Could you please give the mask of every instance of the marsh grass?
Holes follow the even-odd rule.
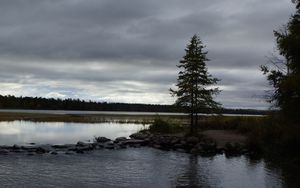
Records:
[[[49,114],[30,113],[8,112],[0,112],[0,121],[13,121],[20,120],[24,121],[43,122],[69,122],[92,123],[101,123],[105,122],[124,123],[124,124],[128,123],[149,124],[153,122],[156,116],[157,115],[134,115],[108,114],[110,115],[104,114]],[[178,116],[174,116],[173,118],[177,121],[182,121],[180,120],[185,118],[184,117]],[[167,119],[172,118],[169,116],[163,116],[162,119]]]
[[[153,122],[149,127],[149,131],[155,133],[177,133],[184,132],[186,130],[186,126],[182,125],[183,124],[178,121],[175,121],[171,119],[163,119],[159,117],[156,117]]]
[[[270,153],[278,155],[286,154],[287,155],[300,155],[300,126],[297,124],[289,122],[289,121],[278,116],[247,117],[224,117],[221,116],[217,117],[205,117],[200,120],[199,126],[202,130],[209,129],[234,130],[247,136],[247,142],[249,147],[254,150],[258,152]]]
[[[254,116],[248,117],[244,116],[238,117],[240,116],[211,116],[209,117],[201,117],[198,126],[198,128],[206,130],[207,129],[214,129],[219,130],[217,129],[224,130],[236,130],[242,133],[246,133],[266,124],[267,117],[259,116],[258,117]]]
[[[300,126],[297,124],[292,124],[284,119],[277,116],[254,116],[248,117],[244,116],[240,117],[216,116],[212,116],[208,117],[199,117],[198,131],[200,132],[204,130],[231,130],[243,134],[247,136],[247,144],[249,148],[258,153],[263,153],[271,155],[283,155],[300,156]],[[149,126],[149,130],[154,133],[164,133],[168,134],[177,133],[187,133],[189,129],[188,128],[188,121],[181,121],[170,119],[156,117],[153,123]]]

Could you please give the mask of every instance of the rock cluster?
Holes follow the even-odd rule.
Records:
[[[6,155],[12,153],[22,153],[30,155],[39,154],[46,154],[46,153],[55,155],[63,153],[68,155],[75,154],[75,153],[82,154],[90,152],[94,150],[107,149],[121,149],[129,147],[136,147],[145,146],[145,142],[144,140],[134,139],[128,139],[124,137],[120,137],[115,139],[116,140],[111,140],[105,137],[96,137],[93,143],[87,143],[79,141],[77,144],[52,145],[40,145],[20,146],[16,145],[10,146],[0,146],[0,155]]]
[[[144,140],[146,145],[155,148],[165,150],[172,150],[201,155],[205,156],[209,155],[209,156],[218,154],[222,154],[224,153],[228,156],[234,156],[251,153],[247,148],[247,146],[242,144],[236,143],[226,143],[225,146],[221,146],[217,145],[213,140],[208,139],[201,135],[195,136],[180,136],[170,135],[156,134],[152,134],[149,132],[145,131],[143,132],[138,132],[129,136],[134,139]]]
[[[0,146],[0,155],[6,155],[12,153],[24,153],[29,155],[40,154],[46,154],[46,153],[54,155],[61,154],[61,153],[69,155],[78,153],[79,154],[89,153],[94,150],[107,149],[122,149],[130,147],[139,147],[146,146],[155,148],[163,150],[173,150],[181,152],[185,152],[194,154],[210,156],[225,153],[226,155],[233,156],[250,153],[244,145],[228,143],[223,147],[218,146],[216,143],[211,140],[207,139],[200,135],[198,136],[181,136],[171,135],[151,134],[150,132],[144,131],[145,132],[140,132],[130,135],[130,139],[124,137],[120,137],[113,140],[103,137],[96,137],[93,143],[87,143],[79,141],[77,144],[53,145],[40,145],[20,146],[16,145],[10,146]]]

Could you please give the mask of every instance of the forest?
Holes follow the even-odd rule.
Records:
[[[158,112],[183,112],[184,110],[182,107],[171,105],[144,104],[118,103],[98,102],[92,101],[86,101],[78,99],[68,99],[32,97],[17,97],[10,95],[4,96],[0,95],[0,109],[20,109],[43,110],[72,110],[95,111],[121,111]],[[221,113],[236,114],[266,114],[271,111],[258,110],[252,109],[226,109],[224,108],[220,110]],[[203,110],[202,113],[206,113]]]

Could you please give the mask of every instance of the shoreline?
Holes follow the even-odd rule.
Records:
[[[18,112],[0,112],[0,121],[15,121],[17,120],[22,121],[45,122],[68,122],[91,123],[111,122],[126,123],[150,123],[159,115],[140,115],[132,114],[134,115],[118,114],[56,114],[38,113],[22,112],[24,113]],[[175,121],[188,122],[188,118],[185,116],[169,115],[159,116],[159,117],[167,119],[172,117]]]
[[[103,143],[98,146],[98,142],[90,143],[84,143],[79,141],[77,144],[63,144],[62,147],[66,147],[65,150],[82,153],[100,148],[111,149],[119,149],[133,146],[134,147],[146,146],[164,150],[172,150],[196,154],[209,154],[213,155],[222,153],[235,154],[241,154],[250,153],[249,149],[246,143],[247,137],[232,129],[228,130],[223,129],[215,130],[216,127],[210,125],[208,130],[207,128],[196,137],[188,137],[184,136],[184,131],[177,134],[169,134],[151,133],[147,130],[141,131],[130,136],[131,139],[122,138],[122,142],[111,140],[103,145]],[[79,115],[71,114],[45,114],[27,113],[5,112],[0,112],[0,121],[22,121],[45,122],[67,122],[90,123],[112,122],[117,123],[137,123],[148,124],[153,123],[157,117],[167,122],[176,122],[184,126],[189,124],[189,117],[185,116],[167,116],[148,115],[144,116],[140,115],[129,115],[111,114],[107,115],[83,114]],[[56,146],[44,144],[45,145],[25,146],[20,146],[16,145],[10,146],[0,146],[0,150],[3,149],[0,153],[21,152],[31,151],[29,152],[44,153],[57,152]],[[210,122],[213,117],[203,117],[204,123]],[[233,117],[224,117],[220,116],[219,119],[225,118],[230,120]],[[83,148],[77,146],[78,143],[86,146]],[[244,117],[253,119],[257,117]],[[220,123],[218,120],[215,125]]]
[[[202,156],[213,156],[221,154],[225,154],[227,156],[254,155],[256,153],[249,150],[244,139],[234,139],[234,136],[239,136],[232,132],[222,133],[224,139],[218,140],[219,136],[215,137],[209,135],[221,133],[216,130],[213,132],[205,132],[197,137],[195,136],[191,136],[187,137],[180,134],[155,134],[145,131],[135,133],[129,136],[131,138],[119,137],[114,140],[109,139],[105,137],[95,137],[94,142],[83,142],[79,141],[75,144],[56,144],[52,145],[48,144],[37,145],[34,143],[30,143],[27,145],[0,146],[0,155],[6,155],[19,153],[30,155],[53,154],[51,155],[64,154],[68,155],[77,154],[87,154],[94,151],[103,149],[114,150],[130,148],[148,147],[168,151],[175,151],[197,155]],[[228,142],[226,140],[226,135],[230,137],[227,138]]]

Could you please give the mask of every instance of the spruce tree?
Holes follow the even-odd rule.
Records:
[[[213,95],[218,94],[220,89],[216,88],[212,88],[211,86],[217,83],[218,79],[214,78],[209,74],[206,66],[206,62],[210,60],[207,57],[207,51],[204,50],[205,47],[198,36],[194,35],[191,39],[185,50],[186,53],[180,61],[177,67],[181,69],[178,75],[177,84],[177,90],[170,89],[172,95],[177,97],[176,105],[183,106],[190,115],[190,132],[191,134],[195,133],[198,122],[198,112],[211,112],[214,110],[219,109],[220,104],[213,100]]]
[[[274,91],[270,97],[269,101],[274,103],[276,107],[279,107],[284,118],[291,121],[300,122],[300,113],[299,109],[300,103],[300,41],[300,0],[296,0],[292,2],[294,2],[296,6],[296,13],[290,17],[290,19],[286,26],[282,30],[274,31],[274,36],[276,37],[277,47],[279,54],[284,57],[283,64],[281,61],[277,62],[272,62],[274,66],[261,66],[261,70],[267,75],[267,79],[274,88]]]

